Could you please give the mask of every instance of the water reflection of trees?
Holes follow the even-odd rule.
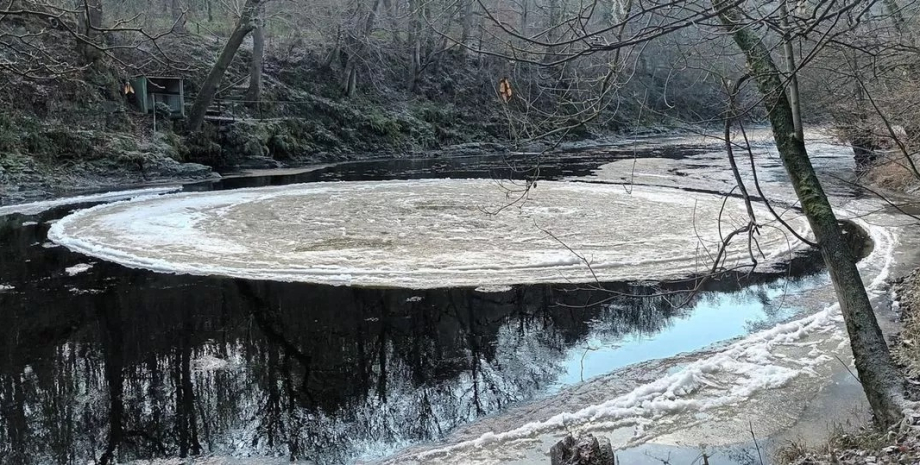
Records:
[[[277,455],[326,463],[348,461],[357,455],[379,453],[381,447],[435,438],[468,421],[538,395],[561,375],[566,351],[597,330],[612,335],[656,333],[682,312],[660,297],[617,300],[602,307],[583,307],[587,295],[549,286],[525,286],[506,292],[486,294],[463,289],[415,291],[338,288],[307,285],[166,276],[101,264],[75,278],[36,278],[60,269],[74,258],[64,251],[43,251],[39,256],[22,241],[20,252],[29,251],[35,273],[24,273],[15,293],[0,294],[0,463],[67,463],[199,454],[204,452]],[[3,276],[24,258],[6,248],[0,266]],[[100,293],[74,293],[65,284],[86,290],[105,284]],[[641,290],[620,285],[621,292]]]

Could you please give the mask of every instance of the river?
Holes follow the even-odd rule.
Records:
[[[100,213],[139,203],[107,203],[143,194],[152,202],[251,192],[242,188],[292,189],[290,185],[335,186],[334,195],[368,205],[343,188],[404,185],[391,199],[357,213],[328,200],[285,206],[305,211],[283,221],[298,233],[301,225],[342,215],[378,219],[380,230],[349,223],[348,230],[364,229],[363,242],[387,233],[388,207],[414,193],[430,201],[429,187],[459,186],[423,209],[453,216],[474,197],[456,198],[488,190],[471,180],[528,179],[539,165],[537,195],[574,184],[602,190],[614,185],[625,198],[720,198],[734,183],[716,143],[705,139],[677,138],[577,148],[548,156],[517,155],[361,162],[229,178],[216,182],[0,208],[0,463],[34,464],[85,463],[112,452],[123,462],[146,463],[202,454],[219,463],[281,463],[290,459],[320,463],[548,463],[545,451],[567,430],[606,434],[631,462],[654,462],[656,454],[690,457],[703,447],[713,451],[715,463],[734,463],[750,451],[750,429],[766,444],[809,433],[827,418],[850,418],[852,413],[827,415],[840,405],[860,405],[861,393],[846,371],[846,341],[818,255],[800,246],[772,266],[729,273],[691,293],[700,281],[674,279],[688,272],[675,266],[649,268],[601,266],[612,218],[601,216],[574,229],[592,229],[579,239],[572,230],[566,244],[580,251],[597,245],[598,282],[588,278],[580,259],[537,272],[471,274],[468,264],[480,261],[522,263],[539,241],[517,250],[511,240],[454,265],[429,266],[449,272],[406,280],[399,269],[363,282],[363,270],[379,270],[382,262],[349,256],[350,273],[326,273],[339,281],[273,275],[253,275],[246,259],[227,265],[216,278],[187,268],[161,268],[193,274],[155,273],[114,248],[140,236],[131,232],[102,247],[81,249],[65,216],[99,204]],[[861,270],[885,320],[886,278],[916,264],[917,235],[900,214],[832,177],[826,178],[836,208],[871,238],[872,247],[862,247]],[[771,145],[763,141],[755,147],[762,191],[793,218],[798,214]],[[852,153],[825,140],[809,145],[819,172],[845,178],[852,169]],[[433,236],[423,249],[446,243],[464,245],[438,253],[453,258],[475,245],[455,230],[468,218],[450,223],[454,236]],[[166,232],[160,246],[149,238],[132,245],[133,257],[149,258],[171,246],[175,232]],[[544,229],[559,230],[551,220],[563,207],[535,197],[528,204],[545,217]],[[610,202],[592,203],[575,198],[565,208],[601,212]],[[393,247],[392,257],[407,260],[406,270],[419,266],[410,249]],[[145,207],[146,215],[116,221],[120,225],[166,218]],[[168,254],[167,264],[202,262],[184,251]],[[240,244],[247,246],[274,233],[262,227]],[[665,231],[668,218],[651,216],[639,220]],[[415,226],[421,230],[443,230],[445,221]],[[674,240],[638,233],[663,247]],[[50,228],[59,230],[54,238],[82,255],[47,239]],[[693,200],[694,215],[702,215],[704,201]],[[271,210],[258,207],[243,218]],[[209,246],[213,257],[228,253]],[[527,232],[511,228],[508,238]]]

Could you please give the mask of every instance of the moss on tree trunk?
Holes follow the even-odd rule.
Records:
[[[797,138],[792,108],[784,90],[784,84],[768,49],[751,28],[743,26],[743,16],[739,8],[720,0],[714,0],[714,7],[722,10],[720,20],[745,55],[747,63],[763,96],[777,147],[782,161],[791,179],[795,191],[818,242],[821,253],[829,271],[845,322],[859,378],[876,419],[883,426],[891,425],[902,419],[906,401],[904,382],[891,357],[854,259],[845,242],[835,215],[808,156],[803,140]]]
[[[201,129],[207,109],[212,103],[218,88],[237,51],[245,38],[255,27],[253,20],[257,10],[260,6],[261,0],[248,0],[243,8],[241,16],[236,27],[215,64],[212,68],[204,82],[190,112],[188,128],[193,132]]]

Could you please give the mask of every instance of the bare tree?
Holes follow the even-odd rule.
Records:
[[[73,75],[91,68],[102,61],[113,62],[126,69],[139,67],[137,62],[122,59],[123,55],[132,52],[139,52],[147,62],[153,62],[165,68],[182,69],[184,65],[176,62],[160,47],[162,40],[170,35],[170,30],[154,33],[137,24],[136,17],[104,14],[105,8],[104,0],[79,0],[72,6],[53,0],[8,0],[0,2],[0,71],[8,72],[27,80],[51,80]],[[117,44],[109,38],[121,39]]]
[[[186,32],[187,12],[187,8],[183,7],[179,0],[170,0],[170,10],[174,23],[174,30],[181,33]]]
[[[254,27],[252,31],[253,43],[253,48],[250,69],[250,77],[249,86],[246,95],[246,100],[250,102],[257,102],[261,100],[262,88],[262,77],[265,45],[264,28],[264,7],[261,6],[254,19]]]
[[[485,11],[495,27],[519,41],[510,54],[502,52],[495,55],[550,67],[556,67],[608,52],[628,50],[649,42],[717,21],[715,31],[726,31],[740,50],[757,88],[783,162],[799,201],[817,239],[817,245],[829,270],[849,335],[858,373],[874,414],[881,424],[890,425],[900,420],[907,405],[903,380],[893,363],[853,258],[844,242],[840,227],[807,154],[799,111],[797,74],[831,44],[842,42],[866,16],[874,1],[868,0],[839,5],[821,0],[812,10],[821,14],[810,19],[793,17],[781,5],[765,12],[755,6],[746,6],[742,0],[714,0],[710,7],[696,2],[648,2],[629,12],[620,21],[595,21],[595,5],[581,6],[573,13],[559,16],[562,6],[555,0],[551,0],[544,36],[527,37],[510,27],[493,12]],[[801,61],[797,63],[791,46],[793,38],[804,38],[809,34],[818,37],[806,42]],[[787,63],[785,76],[775,65],[770,48],[778,45]],[[578,123],[597,118],[603,110],[602,105],[578,115]],[[603,79],[604,84],[594,86],[595,93],[609,90],[609,79]],[[718,33],[706,39],[705,32],[697,38],[701,42],[718,38]],[[766,29],[772,36],[757,35],[757,27]],[[620,36],[610,41],[610,33],[623,28]],[[579,94],[566,91],[568,97]]]
[[[204,82],[199,93],[194,102],[190,113],[188,127],[192,131],[198,131],[202,126],[207,109],[213,101],[219,85],[223,78],[238,49],[247,35],[256,28],[255,18],[263,0],[247,0],[241,10],[240,15],[233,32],[224,47],[221,53]]]
[[[836,217],[811,164],[803,139],[799,138],[795,112],[785,91],[785,84],[763,40],[746,26],[743,12],[739,6],[731,6],[724,0],[715,0],[714,7],[720,10],[720,20],[744,54],[763,98],[780,156],[815,236],[831,277],[846,325],[857,371],[875,417],[883,425],[889,426],[899,421],[908,405],[903,380],[893,362],[854,260],[844,240]]]

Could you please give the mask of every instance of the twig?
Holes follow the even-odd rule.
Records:
[[[834,356],[844,367],[855,380],[860,381],[857,375],[852,372],[849,367],[839,356],[835,355]]]
[[[758,455],[759,460],[761,465],[764,465],[764,463],[762,455],[753,429],[752,422],[749,421],[749,426],[752,439],[756,450]]]

